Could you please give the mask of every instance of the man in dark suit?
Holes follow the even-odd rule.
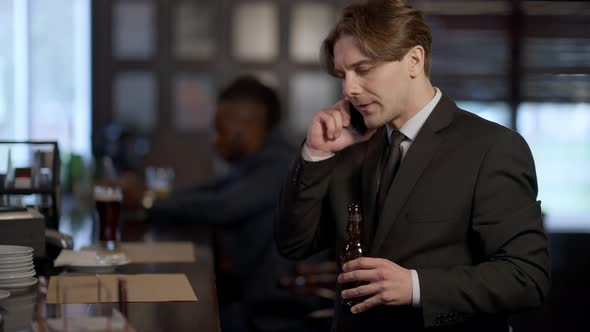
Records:
[[[430,83],[431,35],[421,12],[400,1],[364,1],[347,6],[322,46],[322,55],[328,71],[342,80],[344,98],[333,106],[316,112],[308,129],[307,136],[283,190],[275,223],[275,237],[282,255],[292,258],[302,258],[327,247],[343,248],[348,203],[360,201],[364,221],[363,238],[367,256],[343,264],[338,278],[339,284],[352,283],[353,288],[338,291],[333,327],[334,331],[419,331],[423,330],[476,331],[508,331],[507,314],[541,305],[550,287],[550,262],[547,239],[542,223],[533,158],[527,144],[519,134],[458,108],[453,101]],[[350,131],[349,102],[361,112],[368,130],[363,136]],[[350,307],[341,303],[341,298],[362,298],[360,303]]]

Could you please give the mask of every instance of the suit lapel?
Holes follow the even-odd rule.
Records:
[[[374,254],[379,250],[394,224],[397,217],[408,198],[414,186],[432,159],[443,142],[445,136],[438,132],[448,126],[452,120],[453,112],[456,107],[454,103],[444,94],[441,99],[425,123],[406,154],[403,159],[397,174],[390,188],[385,200],[384,207],[380,214],[375,236],[370,247],[369,254]]]
[[[362,169],[362,210],[364,223],[363,236],[363,243],[371,243],[371,239],[374,232],[374,225],[376,198],[379,172],[377,169],[379,161],[382,156],[385,143],[385,128],[381,127],[374,135],[369,142],[364,163]]]

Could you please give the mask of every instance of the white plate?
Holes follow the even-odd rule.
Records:
[[[12,292],[16,292],[24,290],[36,284],[37,283],[37,279],[33,277],[27,277],[29,278],[25,278],[22,280],[14,281],[10,283],[0,283],[0,289],[9,290]]]
[[[4,270],[0,270],[0,279],[5,278],[3,279],[7,279],[10,277],[8,276],[16,275],[20,275],[27,274],[33,272],[34,274],[35,270],[33,266],[30,267],[13,270],[8,271]]]
[[[26,253],[28,254],[8,255],[0,255],[0,260],[4,261],[19,260],[23,260],[28,259],[33,257],[31,253]]]
[[[9,297],[12,294],[9,291],[5,290],[0,290],[0,300],[3,300]]]
[[[7,263],[0,263],[0,269],[22,268],[34,265],[33,264],[33,261],[28,261],[26,262]]]
[[[13,254],[0,254],[0,259],[18,258],[28,257],[31,255],[33,255],[33,253],[17,253]]]
[[[18,266],[0,266],[0,275],[3,274],[10,273],[27,272],[35,267],[33,263],[27,263],[26,265]]]
[[[31,277],[35,275],[35,273],[36,273],[34,269],[31,269],[31,270],[23,272],[9,273],[0,273],[0,284],[16,279],[23,278]]]
[[[13,256],[20,256],[33,253],[33,248],[25,246],[7,245],[0,245],[0,257]]]
[[[89,273],[107,273],[112,272],[119,266],[125,265],[130,263],[130,261],[124,253],[104,253],[100,252],[98,253],[91,251],[84,251],[80,252],[72,252],[58,258],[56,262],[63,258],[61,264],[67,266],[70,270]]]
[[[5,263],[16,263],[27,262],[31,262],[33,258],[33,254],[29,254],[25,256],[5,257],[0,257],[0,264]]]
[[[115,263],[107,264],[106,263],[102,264],[98,263],[92,264],[81,264],[71,265],[67,267],[73,271],[91,273],[107,273],[114,272],[117,267],[130,263],[131,262],[127,259],[123,260],[120,260]]]
[[[113,265],[97,265],[93,266],[89,265],[72,265],[67,268],[71,271],[89,273],[111,273],[115,271],[117,266]]]

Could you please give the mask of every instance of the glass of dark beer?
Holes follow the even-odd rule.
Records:
[[[98,223],[99,243],[102,249],[111,250],[117,249],[117,245],[119,234],[119,224],[122,200],[122,192],[120,188],[115,186],[95,186],[94,191],[94,199],[96,207],[98,219]]]

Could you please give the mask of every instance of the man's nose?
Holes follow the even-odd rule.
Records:
[[[346,97],[351,98],[358,96],[361,92],[362,90],[357,79],[353,77],[347,77],[343,79],[343,93]]]

